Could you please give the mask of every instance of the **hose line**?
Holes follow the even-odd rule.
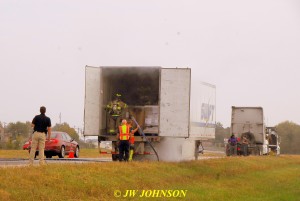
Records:
[[[159,157],[155,149],[152,144],[146,136],[137,122],[135,118],[131,115],[130,114],[130,118],[135,122],[138,127],[140,132],[146,140],[150,145],[153,150],[154,151],[157,158],[157,161],[159,161]]]

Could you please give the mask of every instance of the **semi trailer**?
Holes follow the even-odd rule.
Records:
[[[141,130],[135,133],[135,145],[134,158],[154,160],[158,158],[163,161],[172,161],[191,160],[197,158],[199,153],[199,147],[202,141],[215,138],[216,100],[216,88],[214,85],[191,79],[191,68],[185,68],[140,67],[120,66],[101,66],[99,67],[85,66],[85,91],[84,114],[84,136],[98,136],[99,147],[102,142],[111,142],[112,148],[110,153],[113,160],[117,160],[118,154],[118,150],[116,134],[112,134],[108,132],[107,123],[109,115],[105,109],[106,105],[113,99],[113,95],[117,93],[121,95],[121,100],[128,105],[122,117],[128,119],[133,117],[140,126]]]
[[[267,155],[271,153],[280,154],[280,141],[275,127],[266,127],[264,120],[263,107],[240,107],[232,106],[231,121],[231,134],[235,135],[238,139],[237,148],[237,154],[243,155],[242,142],[243,138],[247,138],[248,142],[247,154],[256,155]],[[227,155],[229,155],[228,149],[229,145],[228,144],[225,146]]]

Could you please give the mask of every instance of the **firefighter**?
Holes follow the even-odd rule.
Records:
[[[116,133],[116,129],[117,129],[120,123],[120,119],[122,116],[125,108],[127,108],[127,104],[120,100],[121,94],[116,93],[118,94],[115,94],[114,100],[109,103],[105,108],[108,113],[109,116],[108,121],[108,130],[107,128],[108,133],[112,134]]]
[[[140,128],[138,124],[137,128],[133,129],[132,126],[132,120],[129,120],[128,122],[128,126],[130,127],[129,131],[130,129],[130,137],[129,141],[130,145],[129,156],[129,161],[132,161],[133,156],[134,152],[134,144],[135,140],[134,137],[134,133],[137,132],[138,129]]]
[[[128,161],[129,155],[129,149],[130,143],[129,145],[130,131],[130,127],[127,123],[126,119],[124,119],[123,118],[122,123],[119,127],[119,131],[117,135],[117,139],[119,140],[118,145],[119,143],[119,161],[122,161],[124,159],[126,161]],[[125,154],[125,159],[124,157]]]

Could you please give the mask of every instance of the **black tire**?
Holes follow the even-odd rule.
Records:
[[[65,148],[66,147],[62,146],[59,154],[58,153],[59,158],[64,158],[65,156]]]
[[[79,158],[79,149],[80,151],[79,146],[76,146],[75,153],[74,151],[74,156],[75,158]]]
[[[52,158],[52,155],[50,154],[45,154],[46,158]]]
[[[118,161],[119,159],[119,155],[117,154],[112,154],[112,160],[114,161]]]

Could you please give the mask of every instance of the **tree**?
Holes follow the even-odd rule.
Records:
[[[222,143],[223,145],[224,141],[224,138],[229,138],[230,136],[230,129],[229,127],[225,128],[223,126],[220,122],[217,122],[216,126],[216,130],[215,141],[217,143]]]
[[[27,136],[27,139],[32,132],[32,130],[31,123],[27,121],[28,122],[24,123],[17,121],[19,122],[13,123],[9,123],[7,126],[5,130],[5,132],[11,134],[12,139],[16,140],[15,139],[19,136],[22,136],[26,138]]]
[[[29,137],[32,132],[31,123],[29,122],[24,123],[17,121],[19,122],[13,123],[9,123],[5,129],[5,134],[6,132],[9,136],[9,138],[8,142],[4,143],[6,144],[1,146],[8,149],[21,149],[23,144]]]
[[[300,140],[300,125],[298,125],[295,123],[289,121],[285,121],[285,122],[280,123],[276,126],[277,130],[277,132],[281,140],[280,149],[281,147],[281,153],[290,154],[300,154],[300,148],[299,144]]]
[[[69,134],[71,138],[75,139],[77,141],[79,140],[79,136],[75,129],[70,127],[68,123],[65,122],[61,124],[57,124],[51,129],[54,131],[60,131],[65,132]]]

